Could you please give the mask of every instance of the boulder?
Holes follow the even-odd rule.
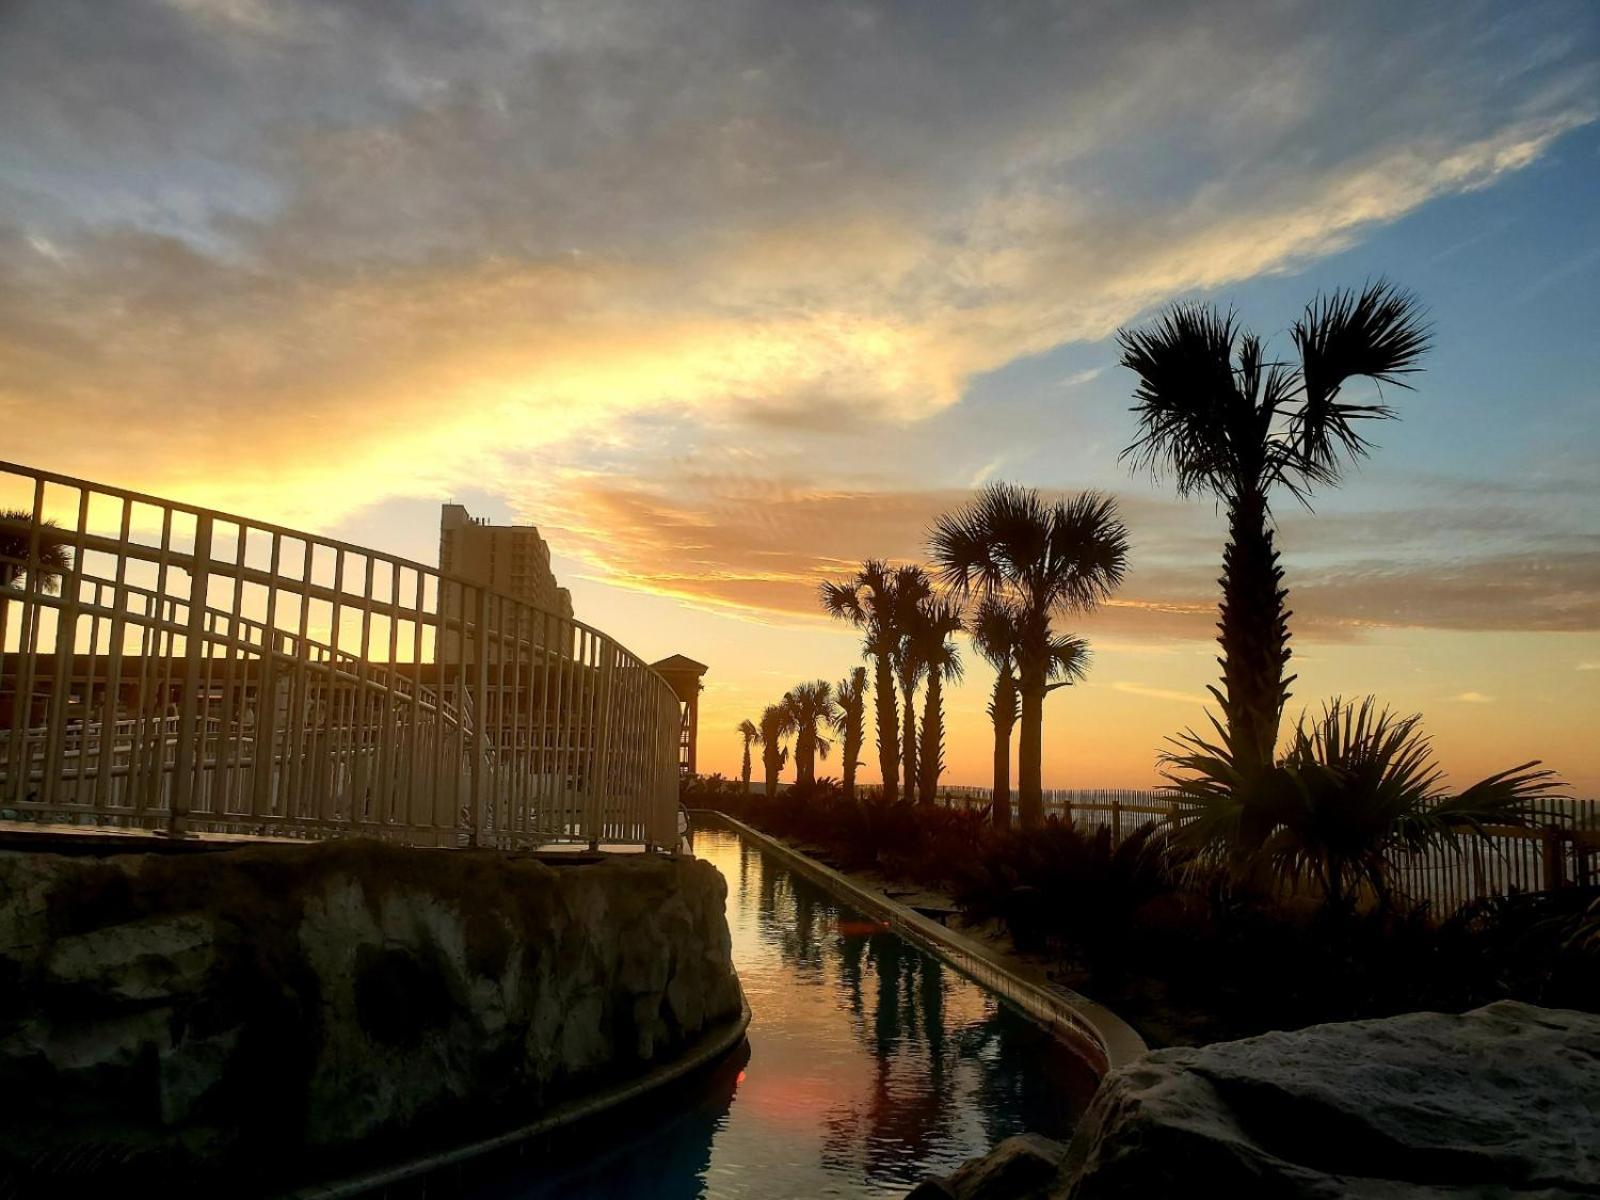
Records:
[[[929,1179],[911,1193],[907,1200],[1045,1200],[1067,1150],[1067,1145],[1035,1134],[1024,1134],[1006,1139],[988,1154],[965,1164],[949,1177]]]
[[[923,1200],[1137,1200],[1195,1193],[1241,1199],[1306,1198],[1600,1197],[1600,1015],[1503,1002],[1461,1015],[1430,1013],[1319,1026],[1202,1047],[1160,1051],[1107,1075],[1047,1182],[1040,1183],[1033,1170],[1051,1151],[1028,1152],[1014,1138],[945,1180],[929,1181],[913,1194]]]

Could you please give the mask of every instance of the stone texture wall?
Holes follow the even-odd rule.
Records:
[[[411,850],[353,841],[193,855],[72,858],[41,854],[0,854],[0,1178],[158,1175],[165,1184],[246,1170],[253,1184],[487,1135],[537,1116],[553,1103],[666,1058],[741,1008],[724,911],[725,883],[708,863],[638,855],[560,866],[488,852]]]
[[[1526,1197],[1530,1200],[1600,1196],[1600,1015],[1501,1002],[1465,1014],[1415,1013],[1392,1018],[1323,1025],[1198,1048],[1163,1050],[1108,1074],[1068,1146],[1034,1137],[1013,1138],[946,1178],[926,1181],[913,1194],[913,1200],[1131,1200],[1198,1195],[1250,1200],[1336,1200],[1343,1197]]]

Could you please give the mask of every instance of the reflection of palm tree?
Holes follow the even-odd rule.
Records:
[[[824,610],[863,632],[863,653],[874,662],[877,739],[884,800],[892,802],[898,798],[899,764],[894,661],[899,642],[894,573],[883,560],[867,560],[855,576],[840,582],[825,582],[821,587],[821,600]]]
[[[1430,343],[1416,299],[1381,280],[1356,293],[1342,290],[1313,300],[1291,331],[1301,361],[1295,369],[1270,360],[1261,339],[1239,327],[1233,315],[1195,304],[1176,306],[1148,329],[1120,331],[1124,364],[1138,375],[1135,401],[1141,432],[1123,454],[1154,473],[1170,472],[1181,495],[1211,494],[1228,508],[1229,536],[1224,549],[1220,613],[1223,689],[1211,689],[1222,708],[1233,757],[1248,779],[1271,767],[1288,686],[1289,629],[1282,569],[1273,537],[1269,497],[1280,486],[1303,502],[1315,485],[1337,483],[1346,467],[1369,451],[1360,423],[1394,416],[1387,404],[1355,404],[1341,399],[1341,388],[1354,377],[1403,387]]]
[[[752,768],[751,745],[760,740],[760,732],[756,725],[747,718],[741,722],[736,731],[740,734],[743,740],[743,755],[741,775],[744,794],[749,795]]]
[[[1087,611],[1119,586],[1126,568],[1128,536],[1113,499],[1093,492],[1047,504],[1035,490],[1004,484],[986,486],[971,503],[938,519],[930,539],[931,552],[945,582],[961,595],[974,591],[1007,604],[1015,616],[1017,637],[1014,646],[1020,702],[1018,781],[1020,820],[1025,829],[1042,824],[1042,720],[1044,699],[1050,690],[1072,680],[1063,678],[1052,684],[1052,672],[1065,662],[1081,660],[1086,648],[1080,641],[1055,635],[1051,623],[1053,614]]]
[[[829,741],[818,734],[818,726],[827,724],[832,708],[831,685],[822,679],[797,685],[786,695],[784,701],[788,722],[795,736],[794,751],[797,787],[807,787],[815,782],[815,762],[818,755],[826,759],[831,747]]]
[[[833,706],[829,719],[832,726],[842,737],[842,786],[845,799],[852,802],[856,797],[856,770],[860,763],[859,756],[863,743],[864,709],[866,686],[866,671],[864,667],[855,667],[848,676],[836,685]]]
[[[788,758],[788,749],[782,742],[793,730],[791,716],[785,704],[769,705],[763,712],[759,729],[759,739],[763,747],[763,763],[765,775],[765,794],[769,797],[775,797],[780,774]]]
[[[919,618],[911,635],[911,651],[924,665],[926,685],[919,752],[918,800],[925,805],[934,803],[944,763],[944,720],[942,702],[942,685],[945,679],[960,681],[963,666],[958,648],[951,636],[965,627],[959,605],[942,598],[931,598],[922,604]]]

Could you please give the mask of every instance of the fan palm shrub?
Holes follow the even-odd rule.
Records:
[[[829,719],[832,726],[840,736],[843,774],[841,783],[844,799],[852,802],[856,800],[856,770],[859,765],[864,733],[864,710],[867,685],[865,667],[857,667],[835,685],[832,710]]]
[[[1364,423],[1395,416],[1388,404],[1351,402],[1342,390],[1355,377],[1404,388],[1430,343],[1419,305],[1412,296],[1383,280],[1356,291],[1343,290],[1315,298],[1291,329],[1299,364],[1274,362],[1261,339],[1241,327],[1233,315],[1199,304],[1178,304],[1147,328],[1119,331],[1123,365],[1136,372],[1135,406],[1140,434],[1122,455],[1158,478],[1170,474],[1180,495],[1212,495],[1227,511],[1228,539],[1224,549],[1220,611],[1222,687],[1211,689],[1223,711],[1232,759],[1246,775],[1271,769],[1289,686],[1290,635],[1283,572],[1274,539],[1271,500],[1280,490],[1306,503],[1315,486],[1336,484],[1348,466],[1369,452]]]
[[[1529,803],[1561,793],[1555,775],[1532,761],[1491,775],[1454,794],[1447,788],[1417,715],[1398,716],[1369,697],[1357,702],[1329,701],[1314,721],[1302,716],[1281,759],[1268,769],[1241,762],[1224,726],[1212,717],[1213,736],[1186,732],[1163,757],[1169,791],[1178,804],[1172,823],[1175,838],[1209,862],[1228,866],[1235,874],[1257,872],[1281,887],[1315,886],[1330,913],[1348,912],[1366,887],[1384,909],[1394,902],[1394,857],[1429,850],[1458,851],[1465,837],[1482,836],[1487,825],[1525,825]]]
[[[873,662],[876,731],[883,795],[891,803],[898,797],[899,771],[898,723],[895,661],[901,639],[898,621],[900,606],[896,593],[895,572],[882,559],[865,560],[858,572],[847,580],[824,582],[819,589],[823,610],[859,629],[863,635],[863,655]]]
[[[1055,616],[1088,611],[1111,594],[1124,578],[1127,560],[1127,533],[1111,497],[1092,492],[1048,503],[1035,490],[1002,483],[985,486],[970,503],[939,518],[930,536],[930,551],[943,583],[962,599],[974,595],[1003,602],[1014,616],[1016,635],[1013,651],[1020,704],[1018,764],[1019,817],[1023,829],[1037,828],[1043,821],[1042,782],[1042,724],[1044,700],[1050,691],[1081,677],[1088,649],[1080,639],[1062,637],[1052,627]]]

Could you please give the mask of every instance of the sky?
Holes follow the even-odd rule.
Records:
[[[1337,489],[1277,507],[1295,631],[1291,717],[1331,696],[1372,695],[1423,720],[1456,782],[1538,757],[1588,795],[1600,780],[1600,10],[1591,3],[795,4],[782,0],[525,3],[3,0],[0,25],[0,458],[269,519],[435,563],[439,503],[540,526],[581,616],[649,659],[680,652],[706,663],[701,768],[737,773],[736,725],[803,679],[842,677],[860,656],[856,636],[819,614],[815,586],[870,556],[917,561],[931,520],[987,480],[1115,494],[1131,533],[1131,572],[1112,602],[1065,625],[1093,644],[1092,674],[1047,702],[1045,783],[1062,787],[1150,786],[1164,737],[1205,720],[1223,522],[1214,505],[1127,470],[1132,376],[1117,364],[1114,333],[1183,298],[1225,305],[1275,343],[1316,293],[1386,275],[1426,303],[1435,345],[1372,456]],[[989,670],[969,652],[967,678],[949,694],[949,782],[987,782]]]

